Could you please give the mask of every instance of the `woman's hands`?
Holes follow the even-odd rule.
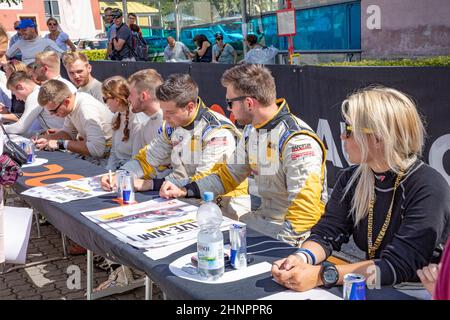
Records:
[[[323,284],[320,278],[320,266],[315,266],[305,263],[296,255],[291,255],[286,258],[274,262],[272,266],[272,274],[275,280],[282,285],[290,289],[297,291],[307,291]]]

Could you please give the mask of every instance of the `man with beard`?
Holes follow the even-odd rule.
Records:
[[[292,114],[285,99],[276,99],[276,89],[275,80],[268,69],[261,65],[243,64],[227,70],[222,77],[222,84],[226,89],[226,97],[228,108],[240,124],[245,125],[243,136],[233,156],[227,159],[227,163],[223,164],[204,174],[201,179],[193,179],[181,186],[166,180],[159,190],[162,198],[192,197],[200,198],[204,191],[210,191],[217,195],[229,192],[247,178],[250,174],[254,175],[257,189],[261,199],[261,207],[241,219],[251,228],[271,237],[279,239],[295,246],[299,245],[310,235],[310,230],[322,216],[327,199],[326,172],[325,166],[326,150],[322,142],[310,127],[303,121]]]
[[[102,83],[92,76],[91,71],[92,71],[92,67],[87,57],[84,53],[78,52],[72,52],[70,53],[66,53],[63,58],[63,64],[67,71],[70,81],[78,88],[78,92],[85,92],[90,94],[94,97],[101,102],[103,102],[102,90],[101,89]]]
[[[161,109],[159,101],[156,97],[156,88],[164,82],[160,74],[155,69],[144,69],[135,73],[128,78],[128,82],[130,86],[130,93],[128,100],[131,105],[131,111],[136,114],[141,124],[140,134],[133,138],[133,155],[138,154],[139,150],[149,143],[158,135],[158,131],[161,127],[163,122],[163,113]]]

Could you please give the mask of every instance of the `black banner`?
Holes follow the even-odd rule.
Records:
[[[427,136],[423,159],[441,173],[450,185],[450,106],[450,68],[442,67],[323,67],[307,66],[303,67],[284,65],[268,65],[276,81],[278,97],[286,98],[292,112],[309,124],[324,141],[328,150],[327,163],[329,187],[333,187],[338,170],[348,165],[340,138],[342,120],[340,106],[346,96],[358,89],[371,85],[382,85],[399,89],[412,97],[416,102],[426,124]],[[221,75],[232,65],[205,63],[196,63],[190,64],[176,63],[125,62],[105,61],[92,62],[94,76],[101,81],[112,75],[122,75],[127,77],[136,71],[147,68],[155,68],[164,78],[173,73],[189,73],[200,86],[200,95],[208,106],[219,105],[212,108],[229,116],[225,102],[225,90],[220,83]]]

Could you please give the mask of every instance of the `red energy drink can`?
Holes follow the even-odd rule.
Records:
[[[364,276],[360,274],[353,273],[349,273],[344,276],[343,295],[344,300],[366,300],[366,280]]]

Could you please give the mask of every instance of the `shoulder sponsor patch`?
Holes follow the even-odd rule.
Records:
[[[291,159],[293,160],[297,160],[297,159],[306,157],[315,156],[315,153],[310,143],[304,143],[306,144],[301,144],[295,145],[291,147]]]
[[[306,144],[301,144],[295,145],[291,147],[291,151],[292,153],[305,150],[311,150],[312,148],[311,144],[309,143],[304,143]]]
[[[227,137],[213,137],[212,139],[207,142],[207,146],[224,146],[228,145],[228,142]]]

